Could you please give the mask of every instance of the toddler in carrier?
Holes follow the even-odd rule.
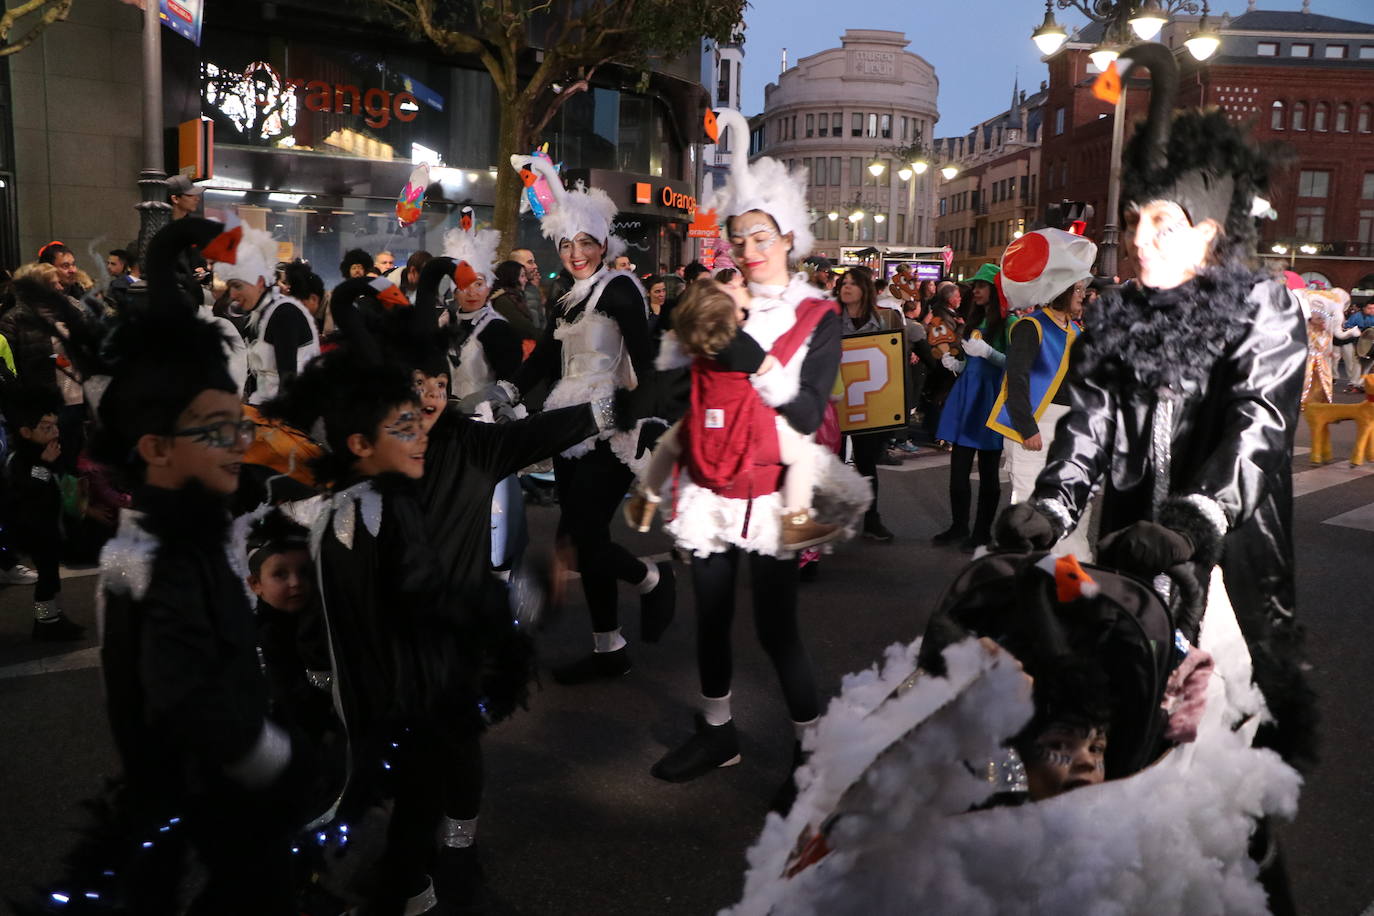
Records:
[[[705,280],[692,284],[673,312],[673,326],[679,348],[691,359],[691,396],[685,416],[660,437],[634,496],[626,503],[625,514],[631,529],[648,532],[666,481],[679,460],[686,464],[694,483],[730,496],[772,450],[784,470],[781,487],[783,547],[796,551],[826,542],[839,535],[841,527],[816,521],[811,506],[816,477],[816,449],[809,437],[795,430],[759,397],[748,379],[778,369],[779,361],[740,327],[747,314],[749,292]]]

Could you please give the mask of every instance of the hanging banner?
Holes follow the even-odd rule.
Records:
[[[908,416],[906,375],[908,364],[904,332],[899,329],[843,337],[840,371],[844,395],[836,405],[839,424],[843,432],[874,432],[906,426]]]
[[[179,35],[189,40],[198,47],[200,46],[204,0],[159,0],[160,19],[163,24]]]

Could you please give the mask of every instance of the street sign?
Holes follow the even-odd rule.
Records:
[[[842,337],[841,380],[844,394],[836,406],[839,425],[843,432],[876,432],[905,426],[907,422],[906,385],[907,358],[904,332],[900,329]]]
[[[159,10],[161,22],[176,33],[191,41],[199,48],[200,43],[204,4],[203,0],[159,0]]]

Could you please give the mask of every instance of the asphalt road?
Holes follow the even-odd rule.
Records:
[[[680,567],[678,620],[659,646],[639,645],[634,596],[625,590],[621,601],[635,669],[617,682],[561,688],[546,678],[529,711],[493,731],[486,740],[488,787],[479,840],[490,883],[506,911],[523,914],[708,914],[738,898],[748,848],[790,759],[792,731],[771,668],[754,638],[745,594],[735,626],[734,710],[743,741],[743,763],[686,785],[669,785],[649,777],[648,768],[669,747],[688,734],[696,694],[690,584]],[[1374,781],[1367,777],[1371,727],[1368,698],[1374,667],[1374,617],[1368,578],[1374,527],[1374,467],[1352,469],[1341,461],[1313,472],[1305,457],[1305,431],[1296,457],[1300,611],[1309,626],[1313,682],[1320,694],[1324,759],[1309,777],[1296,821],[1281,831],[1301,912],[1315,916],[1360,916],[1374,899],[1374,870],[1369,867],[1368,838],[1374,834]],[[93,793],[114,764],[92,641],[58,648],[30,642],[27,589],[10,586],[0,596],[0,900],[53,873],[78,818],[77,801]],[[870,665],[887,645],[919,635],[929,609],[966,558],[955,551],[932,548],[928,538],[947,525],[944,462],[928,454],[897,469],[883,469],[881,509],[897,540],[889,544],[855,541],[827,558],[817,581],[803,586],[801,622],[823,692],[833,695],[843,674]],[[556,663],[590,647],[580,590],[573,587],[568,609],[540,638],[545,659]],[[93,576],[78,572],[64,582],[64,600],[75,620],[93,624]],[[631,535],[616,522],[624,543],[643,556],[668,550],[663,534]],[[534,537],[548,537],[557,518],[552,509],[530,509]],[[1349,425],[1337,429],[1336,455],[1349,455]]]

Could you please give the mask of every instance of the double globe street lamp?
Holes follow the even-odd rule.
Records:
[[[1045,18],[1032,34],[1031,38],[1046,57],[1055,54],[1069,38],[1068,32],[1055,19],[1052,9],[1076,9],[1089,19],[1104,26],[1102,41],[1089,55],[1094,67],[1102,73],[1111,67],[1131,40],[1153,41],[1174,14],[1202,15],[1197,27],[1184,42],[1191,56],[1200,62],[1214,55],[1220,44],[1221,37],[1209,24],[1210,10],[1208,0],[1045,0]],[[1117,275],[1121,165],[1124,132],[1126,91],[1124,84],[1114,107],[1111,160],[1106,211],[1099,257],[1099,273],[1110,278]]]

